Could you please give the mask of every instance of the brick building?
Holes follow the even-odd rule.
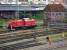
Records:
[[[16,0],[0,0],[0,3],[2,3],[2,4],[0,4],[0,18],[12,18],[12,17],[16,16],[16,11],[17,11]],[[39,11],[39,8],[38,7],[40,7],[41,10],[43,10],[43,8],[45,8],[45,6],[44,5],[38,5],[37,7],[35,4],[34,6],[25,5],[25,6],[23,5],[24,2],[26,4],[30,3],[30,1],[39,2],[39,4],[41,4],[42,3],[43,4],[43,3],[46,4],[46,3],[50,3],[47,5],[52,4],[52,3],[55,4],[56,3],[56,4],[59,3],[60,4],[60,3],[63,4],[64,3],[64,0],[19,0],[19,3],[21,3],[21,5],[19,5],[19,8],[20,10],[19,11],[23,13],[23,11],[36,11],[36,10]],[[55,7],[56,5],[54,5]],[[41,6],[44,6],[44,7]],[[43,1],[45,1],[43,2]],[[53,5],[52,5],[53,6]],[[53,7],[52,8],[53,8]]]
[[[59,4],[49,4],[45,7],[44,11],[44,15],[45,13],[44,18],[48,19],[47,20],[47,25],[48,23],[51,24],[60,24],[64,23],[65,18],[65,14],[64,10],[65,10],[63,5]],[[45,20],[44,19],[44,21],[45,21]]]

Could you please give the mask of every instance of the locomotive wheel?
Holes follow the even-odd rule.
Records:
[[[27,29],[33,29],[37,26],[35,24],[34,26],[30,26],[18,27],[14,27],[8,26],[8,30],[12,31],[15,30]]]
[[[29,29],[33,29],[37,26],[35,25],[33,26],[28,26],[25,28]]]
[[[15,27],[16,30],[18,30],[22,29],[22,27]]]

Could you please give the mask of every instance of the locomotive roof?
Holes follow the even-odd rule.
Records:
[[[64,12],[64,6],[61,4],[48,4],[45,8],[44,10],[47,12]]]

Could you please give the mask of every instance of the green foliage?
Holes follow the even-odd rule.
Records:
[[[39,20],[43,20],[43,17],[38,15],[37,16],[33,16],[33,18],[39,21]]]
[[[12,20],[16,20],[20,18],[17,17],[13,17]]]
[[[0,19],[0,26],[6,26],[8,21],[10,20],[8,19]]]

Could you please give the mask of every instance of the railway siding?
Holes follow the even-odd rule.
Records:
[[[27,34],[27,35],[18,35],[13,37],[9,37],[10,38],[2,39],[2,41],[4,40],[4,42],[2,44],[0,44],[1,47],[3,47],[3,46],[13,45],[13,44],[16,44],[22,42],[23,43],[23,40],[27,39],[27,40],[31,41],[32,40],[33,41],[33,40],[39,41],[39,42],[43,40],[45,40],[47,34],[44,34],[44,33],[34,33],[34,34]],[[59,40],[59,39],[62,39],[62,37],[60,37],[61,36],[61,34],[50,35],[48,34],[48,36],[50,36],[51,39],[52,39],[52,41]],[[9,43],[8,40],[12,40]],[[14,38],[18,40],[13,40]],[[60,38],[58,39],[58,38]],[[2,42],[0,41],[0,42]],[[19,37],[19,38],[18,38]],[[12,38],[13,38],[13,39]],[[36,39],[35,39],[36,38]],[[19,39],[19,40],[18,39]],[[27,42],[27,41],[26,41]]]

